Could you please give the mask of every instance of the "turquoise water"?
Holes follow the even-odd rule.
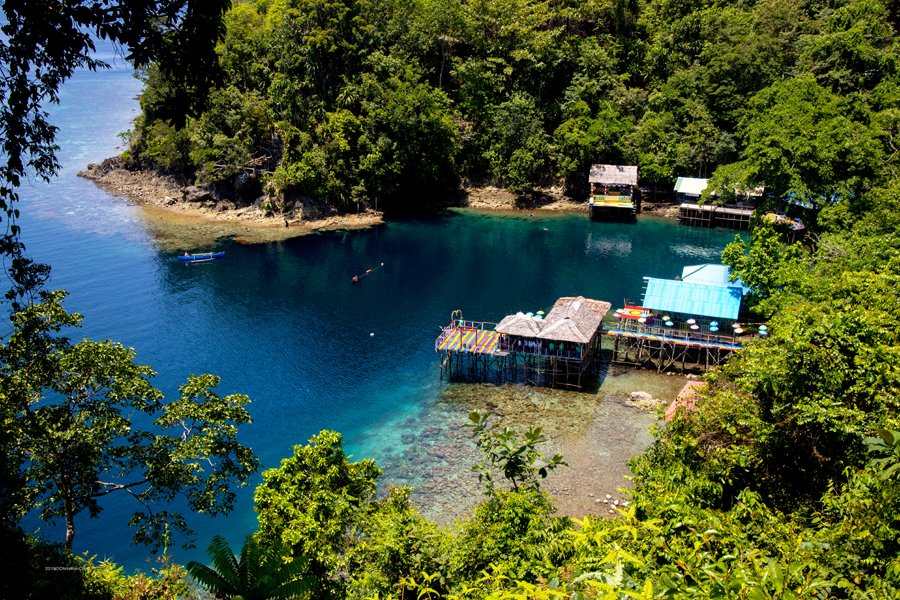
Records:
[[[717,260],[733,232],[682,228],[672,221],[643,217],[635,224],[591,223],[585,215],[514,216],[452,211],[429,217],[392,220],[371,230],[327,233],[254,247],[224,242],[227,260],[186,266],[158,249],[155,235],[142,218],[141,210],[74,176],[77,170],[118,152],[116,133],[126,130],[137,106],[138,83],[122,65],[109,72],[79,73],[64,90],[61,106],[53,108],[64,170],[52,184],[31,183],[23,191],[21,224],[30,256],[53,266],[52,286],[69,290],[68,309],[85,315],[84,328],[72,338],[111,339],[136,349],[138,362],[155,366],[155,384],[172,398],[189,373],[211,372],[222,376],[219,392],[249,394],[253,424],[241,430],[240,441],[253,447],[266,467],[274,467],[314,433],[326,428],[344,433],[347,450],[358,458],[373,457],[385,468],[384,480],[418,486],[422,506],[438,506],[428,515],[447,520],[466,502],[464,475],[472,451],[457,427],[470,408],[481,403],[520,424],[552,418],[559,422],[557,444],[573,450],[584,473],[616,451],[627,457],[648,442],[649,416],[618,404],[600,405],[630,389],[656,389],[663,398],[684,384],[634,373],[605,372],[600,389],[581,394],[450,384],[441,380],[433,342],[456,308],[468,319],[498,321],[510,311],[548,310],[559,296],[579,295],[620,304],[624,298],[640,299],[644,276],[672,278],[686,265]],[[112,557],[129,569],[146,566],[147,549],[130,547],[122,528],[134,507],[122,497],[107,504],[102,519],[76,521],[75,549]],[[223,533],[235,543],[255,528],[251,488],[246,488],[231,517],[190,521],[199,531],[198,551],[174,553],[179,561],[199,558],[214,533]],[[349,278],[381,264],[385,264],[354,286]],[[592,474],[584,485],[616,486]]]

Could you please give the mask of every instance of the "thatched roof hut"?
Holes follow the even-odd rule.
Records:
[[[608,185],[629,185],[636,186],[638,181],[638,166],[631,166],[595,164],[591,166],[589,176],[589,183],[598,183]]]
[[[567,317],[557,320],[544,328],[538,338],[556,341],[560,341],[584,344],[589,343],[592,335],[582,332],[572,319]]]
[[[519,312],[514,315],[509,315],[502,320],[495,328],[497,332],[509,335],[534,338],[538,337],[544,325],[543,321],[526,315],[521,312]]]
[[[601,324],[602,319],[611,307],[611,303],[589,299],[580,296],[560,298],[545,318],[543,326],[538,337],[542,339],[587,343],[593,338]]]

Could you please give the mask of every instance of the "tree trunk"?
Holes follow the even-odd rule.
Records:
[[[71,553],[75,533],[74,524],[74,518],[73,505],[71,497],[71,489],[64,480],[63,488],[62,490],[65,498],[64,503],[66,527],[66,537],[65,546],[67,551]]]
[[[441,40],[441,47],[442,61],[439,76],[439,89],[442,89],[442,78],[444,67],[446,55],[446,44],[445,40]]]

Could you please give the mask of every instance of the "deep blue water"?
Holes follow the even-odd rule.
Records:
[[[644,276],[674,278],[685,265],[716,261],[733,232],[688,229],[668,220],[641,218],[637,224],[594,223],[584,215],[515,216],[454,212],[429,217],[394,220],[371,230],[313,235],[280,243],[251,246],[228,244],[226,261],[185,266],[158,249],[139,209],[74,176],[77,170],[119,152],[116,134],[128,128],[137,108],[138,83],[121,63],[113,70],[96,73],[80,72],[64,87],[61,105],[52,109],[64,169],[52,185],[34,182],[22,189],[21,223],[30,257],[53,265],[52,286],[70,291],[67,307],[84,315],[84,328],[70,337],[114,340],[136,349],[138,362],[155,366],[155,384],[170,398],[189,374],[208,372],[222,376],[219,392],[249,394],[254,424],[241,429],[240,440],[253,447],[268,468],[325,427],[343,432],[349,454],[392,462],[386,454],[447,388],[441,380],[433,341],[456,308],[468,319],[498,321],[510,311],[548,310],[559,296],[578,295],[620,303],[624,297],[640,299]],[[101,520],[78,519],[75,549],[112,557],[129,569],[145,566],[146,549],[130,547],[123,527],[133,506],[123,497],[107,504]],[[235,543],[256,527],[249,487],[231,517],[191,521],[200,532],[197,552],[175,554],[179,561],[199,558],[213,534],[224,533]],[[354,286],[349,278],[381,264],[385,264]]]

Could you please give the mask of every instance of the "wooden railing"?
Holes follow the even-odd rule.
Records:
[[[665,326],[661,319],[651,318],[643,324],[635,320],[627,319],[620,319],[616,321],[604,323],[602,328],[603,332],[617,331],[633,333],[640,335],[656,335],[678,340],[703,342],[733,345],[742,345],[742,339],[732,333],[731,335],[709,332],[709,324],[697,324],[698,329],[691,329],[688,323],[678,323],[671,326]]]

